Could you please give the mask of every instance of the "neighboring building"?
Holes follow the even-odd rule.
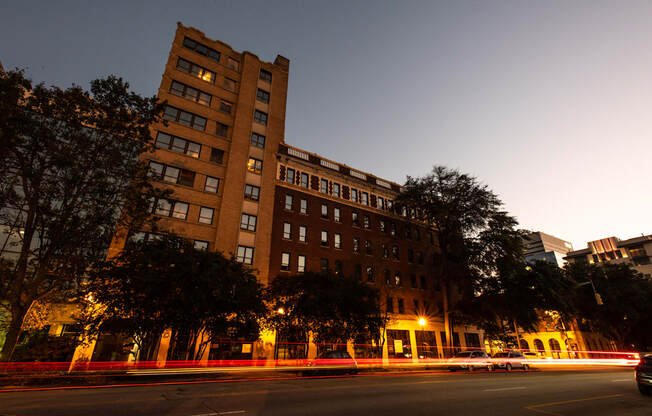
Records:
[[[652,235],[641,235],[640,237],[636,237],[625,240],[621,240],[615,237],[610,237],[593,241],[587,242],[587,248],[569,252],[566,258],[569,262],[586,262],[591,264],[598,263],[628,263],[636,270],[648,276],[652,275]]]
[[[533,232],[527,236],[525,244],[526,248],[525,255],[525,260],[529,262],[540,261],[546,261],[557,264],[559,267],[563,267],[565,263],[564,256],[573,249],[572,244],[569,242],[542,232]]]

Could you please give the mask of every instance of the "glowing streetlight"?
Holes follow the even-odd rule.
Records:
[[[279,307],[281,308],[278,308],[277,313],[282,315],[286,312],[285,311],[283,307]]]
[[[422,317],[423,318],[419,318],[418,322],[420,326],[424,327],[426,324],[426,319]]]

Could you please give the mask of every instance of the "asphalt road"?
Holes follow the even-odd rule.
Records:
[[[172,416],[267,415],[479,415],[487,416],[498,415],[652,415],[652,398],[639,395],[633,376],[633,369],[626,370],[505,372],[487,373],[429,373],[373,374],[344,377],[298,379],[291,377],[285,379],[185,384],[0,393],[0,415],[93,415],[168,415]]]

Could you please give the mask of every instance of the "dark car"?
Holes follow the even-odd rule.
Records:
[[[643,394],[648,396],[652,394],[652,354],[644,356],[641,356],[639,363],[635,368],[636,380],[638,387],[639,391]]]
[[[333,374],[356,374],[358,371],[357,363],[346,350],[336,350],[334,351],[326,351],[316,358],[307,362],[308,369],[301,371],[302,375],[306,376],[310,375]]]
[[[477,369],[485,369],[492,372],[494,368],[491,357],[485,351],[465,351],[456,354],[455,357],[448,360],[448,369],[453,372],[459,370],[475,371]]]
[[[507,371],[517,368],[526,370],[530,367],[527,362],[527,358],[519,351],[510,351],[504,352],[497,353],[493,355],[493,364],[496,369],[503,369]]]

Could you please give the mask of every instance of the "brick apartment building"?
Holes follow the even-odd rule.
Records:
[[[434,248],[432,235],[426,227],[393,213],[392,201],[400,190],[399,185],[285,144],[284,133],[289,60],[279,55],[272,63],[262,61],[250,52],[237,52],[224,43],[209,39],[200,31],[179,23],[157,96],[168,103],[163,117],[168,121],[153,127],[152,135],[156,141],[156,152],[144,155],[151,169],[163,177],[163,185],[173,190],[173,199],[156,201],[152,213],[161,217],[160,226],[193,241],[197,248],[223,252],[252,267],[263,285],[281,273],[296,273],[329,269],[341,274],[358,277],[380,289],[383,305],[393,317],[382,357],[438,357],[446,353],[441,308],[441,288],[436,279],[427,272]],[[212,345],[204,358],[309,358],[317,354],[314,343],[299,349],[287,347],[289,341],[278,334],[263,333],[259,341],[237,340]],[[108,336],[75,355],[96,360],[113,359],[117,341]],[[481,347],[483,334],[473,328],[460,328],[454,335],[454,346]],[[170,340],[169,333],[161,343],[158,354],[159,361],[174,358],[167,356]],[[364,346],[347,345],[352,354],[369,356]],[[115,240],[109,255],[119,252],[125,242],[123,238]],[[129,238],[150,238],[145,231]]]

